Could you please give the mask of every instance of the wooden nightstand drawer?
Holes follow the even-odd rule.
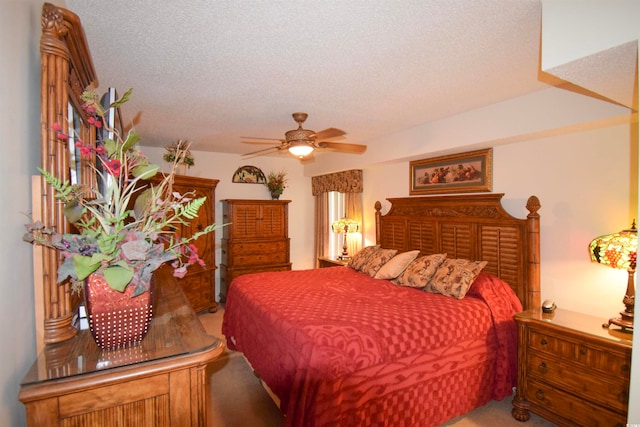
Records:
[[[525,396],[527,400],[543,408],[541,415],[545,416],[547,411],[556,414],[562,414],[563,418],[580,426],[585,427],[603,427],[607,426],[616,427],[624,427],[626,424],[626,416],[618,412],[594,405],[586,401],[581,400],[570,394],[564,392],[546,384],[530,378],[528,378]]]
[[[532,352],[528,354],[527,369],[531,378],[543,381],[556,389],[560,389],[572,393],[579,394],[582,398],[603,404],[608,407],[625,412],[628,405],[628,397],[629,381],[621,377],[595,375],[592,371],[580,367],[580,365],[539,354]]]
[[[542,331],[535,327],[531,327],[529,334],[528,346],[533,350],[542,352],[556,356],[566,360],[572,361],[586,367],[595,369],[601,372],[624,376],[628,376],[630,369],[630,355],[593,343],[586,344],[574,335],[567,335],[548,330]]]

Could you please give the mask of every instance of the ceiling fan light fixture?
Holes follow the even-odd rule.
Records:
[[[298,143],[300,144],[290,145],[288,148],[289,152],[295,156],[299,158],[303,158],[309,154],[313,151],[313,147],[305,143]]]

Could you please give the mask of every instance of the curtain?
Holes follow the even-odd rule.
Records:
[[[328,253],[329,248],[327,236],[328,238],[326,231],[322,233],[322,230],[329,230],[330,226],[328,218],[328,194],[326,191],[315,196],[315,222],[314,226],[315,240],[315,251],[316,269],[318,266],[318,258],[324,256]]]
[[[328,220],[328,192],[334,191],[345,193],[345,197],[346,215],[360,223],[362,229],[362,193],[363,189],[362,170],[348,170],[346,171],[312,177],[312,193],[316,198],[314,231],[315,237],[315,251],[316,267],[318,257],[325,256],[328,254],[328,231],[331,225]],[[348,235],[347,242],[348,253],[352,255],[357,252],[362,246],[362,232]]]
[[[341,172],[313,177],[312,178],[312,194],[316,196],[319,194],[333,191],[337,191],[343,193],[362,193],[363,189],[362,170],[350,170]]]

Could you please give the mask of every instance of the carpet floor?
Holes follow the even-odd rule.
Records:
[[[283,416],[244,358],[241,353],[225,349],[223,354],[209,366],[210,385],[209,427],[279,427],[283,425]],[[465,415],[452,420],[442,425],[449,427],[551,427],[555,425],[533,414],[530,420],[525,423],[518,422],[511,415],[511,399],[507,398],[501,401],[493,401]],[[199,315],[199,319],[207,332],[225,342],[221,329],[224,307],[219,304],[217,313],[204,313]]]

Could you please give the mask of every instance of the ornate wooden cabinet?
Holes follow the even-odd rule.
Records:
[[[223,223],[232,223],[223,229],[222,250],[222,256],[220,270],[220,300],[225,301],[229,285],[234,278],[243,274],[267,271],[285,271],[291,269],[290,256],[290,240],[288,236],[288,208],[289,200],[247,200],[230,199],[222,200],[223,208]]]
[[[195,242],[200,257],[206,264],[205,269],[199,265],[190,266],[186,276],[178,281],[194,311],[198,312],[206,310],[214,311],[216,307],[215,294],[215,272],[216,268],[215,255],[215,231],[199,238]],[[201,207],[197,218],[191,221],[189,225],[181,227],[176,233],[178,236],[187,237],[215,222],[215,189],[219,180],[179,175],[175,179],[173,188],[181,194],[192,193],[193,198],[207,196],[207,202]]]
[[[513,401],[512,416],[521,421],[529,420],[529,410],[560,425],[601,426],[622,427],[626,425],[629,394],[632,335],[613,329],[602,329],[603,318],[558,309],[552,314],[546,314],[536,310],[530,310],[516,315],[519,333],[518,370],[518,382],[516,395]]]

